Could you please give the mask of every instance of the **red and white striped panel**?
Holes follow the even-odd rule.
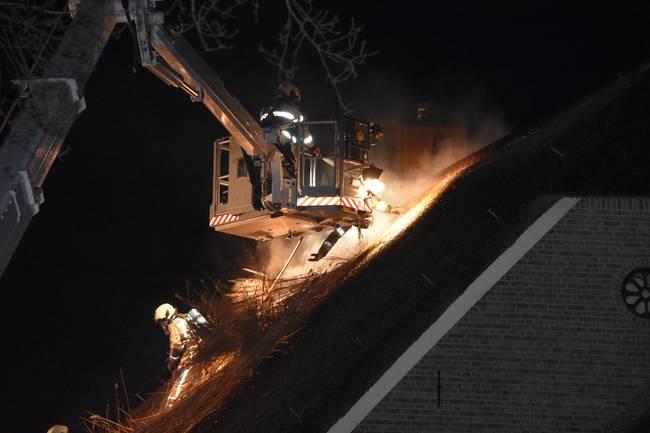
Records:
[[[297,199],[297,207],[322,206],[344,206],[355,210],[371,212],[372,210],[372,206],[370,202],[361,199],[349,197],[329,196],[323,197],[301,197]]]
[[[211,220],[209,225],[213,227],[219,225],[233,222],[241,220],[239,215],[234,215],[229,213],[227,214],[223,214],[214,216]]]
[[[302,197],[298,198],[297,203],[297,207],[318,206],[336,206],[340,205],[341,198],[337,196],[326,196],[322,197]]]
[[[368,206],[364,200],[355,198],[347,197],[341,197],[341,204],[346,207],[361,211],[370,211],[373,209]]]

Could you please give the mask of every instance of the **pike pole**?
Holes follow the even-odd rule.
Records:
[[[301,244],[303,240],[303,237],[301,236],[298,241],[289,257],[285,263],[283,267],[276,277],[272,285],[269,290],[271,293],[277,283],[292,260],[297,250]]]

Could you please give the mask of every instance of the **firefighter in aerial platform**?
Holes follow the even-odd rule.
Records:
[[[313,156],[320,156],[320,150],[316,146],[307,126],[303,125],[304,118],[300,110],[301,94],[297,87],[289,82],[285,82],[276,89],[272,102],[261,110],[260,117],[260,122],[267,140],[276,146],[282,157],[283,177],[296,179],[296,156],[293,151],[292,146],[298,144],[303,144],[306,152]]]
[[[195,309],[191,309],[187,314],[179,313],[173,305],[166,303],[161,305],[155,310],[154,317],[155,321],[161,326],[163,330],[169,337],[169,347],[168,367],[170,371],[182,368],[188,364],[197,352],[201,337],[207,331],[209,331],[209,322]]]
[[[385,187],[379,178],[383,170],[373,165],[362,169],[362,174],[357,180],[361,194],[366,202],[370,203],[372,209],[385,213],[394,214],[402,214],[404,210],[399,207],[394,207],[381,198]],[[309,261],[318,261],[325,257],[339,240],[347,233],[351,226],[344,227],[337,225],[334,230],[330,233],[316,253],[311,254]],[[361,238],[361,231],[359,233]]]
[[[362,190],[366,192],[367,195],[365,199],[371,203],[373,209],[377,210],[384,213],[401,214],[404,212],[403,208],[397,207],[393,207],[382,198],[383,193],[385,186],[383,182],[379,180],[383,170],[371,164],[370,166],[362,170],[362,174],[359,180],[362,186]]]

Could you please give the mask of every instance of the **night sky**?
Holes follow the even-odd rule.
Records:
[[[152,391],[158,382],[155,376],[165,377],[165,339],[152,320],[153,309],[177,292],[185,294],[186,278],[195,279],[205,271],[220,279],[227,279],[250,243],[237,241],[208,229],[208,211],[211,199],[211,140],[226,132],[201,105],[191,103],[183,92],[167,87],[145,70],[132,71],[132,44],[127,31],[109,43],[86,89],[87,110],[78,119],[64,144],[65,155],[55,163],[43,187],[46,201],[30,226],[0,283],[4,297],[5,335],[4,347],[5,363],[3,432],[43,432],[54,423],[66,423],[78,430],[77,421],[87,410],[103,413],[108,402],[114,403],[112,387],[122,368],[131,394]],[[567,9],[566,2],[520,2],[517,7],[489,2],[362,2],[326,1],[333,10],[365,23],[369,48],[381,51],[359,70],[359,78],[342,88],[357,116],[382,120],[407,115],[415,102],[430,101],[437,107],[438,123],[464,123],[470,129],[484,121],[497,121],[510,132],[551,113],[647,60],[650,52],[650,27],[642,3],[613,2],[601,7],[592,2]],[[273,42],[273,29],[283,23],[273,21],[264,25],[242,24],[242,34],[232,51],[212,53],[205,57],[230,89],[255,116],[277,83],[275,70],[264,62],[256,48],[259,41]],[[307,56],[295,81],[303,90],[304,113],[333,114],[333,99],[313,58]],[[262,13],[275,2],[265,2]]]

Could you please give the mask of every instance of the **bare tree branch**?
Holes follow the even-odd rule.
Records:
[[[287,19],[282,31],[278,35],[277,40],[279,48],[274,48],[271,52],[261,45],[259,49],[266,57],[269,62],[278,69],[278,84],[287,81],[292,81],[295,77],[297,69],[297,56],[305,36],[301,32],[293,33],[293,20]]]
[[[251,5],[255,17],[260,5],[254,0],[173,0],[166,12],[166,16],[175,22],[175,30],[182,34],[194,30],[198,36],[204,50],[209,51],[232,49],[231,41],[239,32],[230,24],[239,17],[234,14],[238,8],[247,4]]]
[[[278,78],[280,82],[294,79],[297,69],[297,58],[305,41],[316,53],[326,74],[326,78],[333,90],[342,109],[347,112],[349,109],[344,102],[340,89],[340,84],[357,76],[357,66],[365,63],[367,57],[374,55],[378,51],[370,52],[366,51],[366,41],[361,36],[362,26],[356,25],[352,19],[349,28],[345,31],[341,29],[339,17],[327,11],[314,8],[312,0],[284,0],[287,11],[287,19],[284,27],[277,40],[279,48],[269,50],[260,45],[260,50],[267,58],[270,63],[278,68]]]
[[[313,0],[284,0],[283,4],[286,9],[286,21],[277,38],[276,46],[270,50],[260,45],[260,50],[271,64],[277,68],[278,83],[294,80],[297,74],[299,57],[305,46],[316,53],[325,72],[326,79],[331,86],[341,107],[348,112],[339,87],[342,83],[357,76],[357,67],[365,62],[368,57],[376,53],[367,51],[366,42],[362,35],[362,28],[352,20],[345,29],[338,16],[325,10],[315,8]],[[54,52],[70,20],[69,12],[65,8],[66,1],[58,0],[0,0],[0,52],[3,60],[0,64],[0,75],[5,81],[18,78],[29,79],[39,74],[40,69]],[[237,14],[245,6],[249,6],[255,23],[260,19],[260,0],[168,0],[166,11],[167,21],[174,24],[175,30],[181,33],[195,32],[204,50],[209,51],[233,48],[233,38],[239,33],[233,22],[239,18]]]
[[[254,24],[257,24],[259,21],[259,8],[260,6],[258,0],[250,0],[254,20]]]
[[[357,67],[365,62],[368,57],[377,53],[367,51],[366,42],[361,35],[363,28],[351,20],[348,29],[344,28],[338,16],[325,10],[315,8],[312,0],[283,0],[286,11],[286,22],[277,37],[277,45],[271,49],[260,45],[259,49],[269,63],[276,67],[278,83],[294,80],[298,69],[298,59],[303,47],[307,46],[315,51],[325,72],[327,82],[331,85],[339,104],[344,111],[350,111],[343,99],[340,89],[341,83],[357,77]],[[250,6],[255,24],[259,19],[259,0],[173,0],[166,13],[169,19],[175,22],[176,30],[180,33],[195,31],[204,49],[210,51],[232,48],[232,40],[238,33],[231,23],[239,17],[234,12],[244,5]]]
[[[54,52],[61,39],[66,26],[69,22],[69,16],[59,0],[10,0],[8,1],[0,1],[0,49],[6,62],[2,67],[10,76],[26,78],[32,77]]]
[[[62,2],[57,0],[9,0],[0,2],[0,52],[2,61],[0,63],[0,126],[0,135],[17,105],[18,99],[8,96],[12,80],[21,79],[30,79],[39,74],[49,58],[53,55],[62,38],[66,27],[70,20]]]

